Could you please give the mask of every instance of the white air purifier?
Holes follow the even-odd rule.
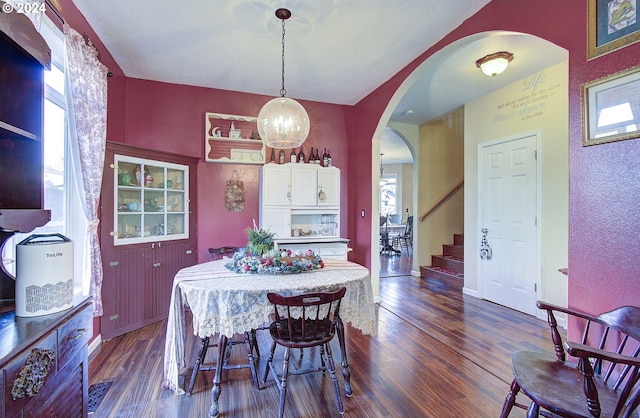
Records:
[[[29,317],[45,315],[60,312],[73,306],[73,241],[60,234],[33,234],[16,245],[16,274],[15,293],[16,317]]]

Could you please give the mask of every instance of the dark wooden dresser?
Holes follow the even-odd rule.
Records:
[[[62,417],[67,418],[88,416],[88,342],[92,335],[92,302],[90,297],[76,297],[73,308],[55,314],[33,317],[15,317],[15,311],[0,312],[0,366],[2,370],[0,409],[0,417]]]

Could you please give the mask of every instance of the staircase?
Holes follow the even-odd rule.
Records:
[[[422,279],[441,283],[448,286],[462,290],[464,283],[464,234],[453,234],[453,244],[446,244],[442,245],[443,251],[442,255],[432,255],[431,266],[421,266],[420,269]]]

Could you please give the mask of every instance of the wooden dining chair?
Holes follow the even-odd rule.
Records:
[[[229,257],[229,258],[233,257],[234,253],[239,251],[244,250],[244,247],[228,246],[222,246],[224,247],[210,248],[209,247],[208,251],[214,261],[221,259],[225,256]]]
[[[235,340],[229,339],[224,350],[218,350],[218,355],[224,355],[223,368],[225,370],[245,368],[250,368],[256,389],[260,389],[255,363],[260,356],[257,340],[256,329],[250,332],[246,332],[242,340]],[[208,336],[201,339],[197,354],[195,360],[191,378],[187,392],[190,396],[192,392],[195,382],[198,373],[204,371],[216,371],[216,366],[211,363],[205,363],[205,358],[207,353],[210,348],[217,348],[217,344],[211,344],[211,337]],[[233,364],[228,363],[232,347],[236,345],[245,345],[247,349],[247,355],[248,359],[247,363]],[[214,248],[209,248],[208,250],[213,260],[220,260],[225,256],[232,257],[234,253],[243,249],[242,247],[228,246]],[[255,351],[255,357],[252,355]]]
[[[546,310],[555,354],[526,351],[515,352],[512,356],[513,381],[502,408],[501,418],[506,418],[514,406],[526,409],[526,405],[516,402],[516,397],[521,391],[531,399],[526,417],[531,418],[541,415],[567,417],[610,417],[615,418],[636,416],[640,398],[640,311],[640,307],[626,306],[596,316],[538,301],[537,307]],[[571,323],[581,323],[583,331],[580,342],[563,341],[557,328],[556,313],[565,313]],[[570,355],[575,361],[568,361]]]
[[[263,382],[267,381],[270,371],[274,378],[280,391],[278,418],[283,417],[288,385],[289,376],[328,370],[332,381],[340,415],[344,413],[341,395],[336,377],[335,368],[330,342],[336,333],[336,328],[339,317],[340,303],[347,289],[343,287],[336,291],[328,293],[311,293],[294,296],[284,296],[273,293],[268,293],[267,298],[274,306],[274,319],[269,328],[270,334],[273,340],[265,371]],[[304,349],[311,347],[320,347],[320,367],[309,367],[304,369],[290,370],[289,366],[290,350],[294,348]],[[277,345],[284,346],[283,372],[279,374],[273,364],[274,353]]]

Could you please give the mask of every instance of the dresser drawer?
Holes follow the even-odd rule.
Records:
[[[346,259],[347,251],[346,245],[342,246],[322,247],[319,250],[319,255],[322,257],[333,257],[337,258],[340,257]]]
[[[29,347],[5,366],[4,371],[4,390],[3,394],[5,406],[5,413],[8,418],[19,414],[26,404],[32,400],[38,398],[40,390],[53,378],[57,372],[58,353],[56,349],[57,342],[55,330]]]
[[[92,313],[92,305],[88,305],[60,326],[57,334],[58,350],[58,370],[65,366],[69,359],[73,357],[76,352],[86,346],[92,335],[92,326],[93,322]]]

